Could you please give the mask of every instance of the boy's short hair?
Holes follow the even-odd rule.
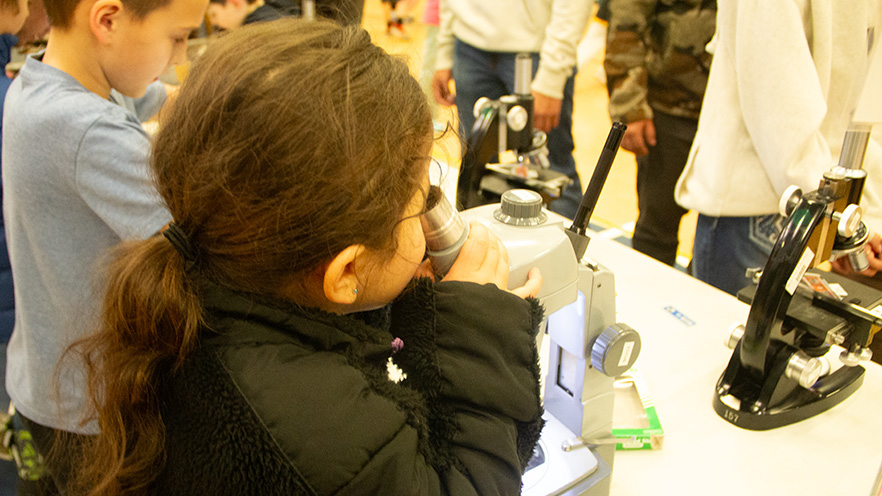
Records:
[[[45,9],[51,26],[63,29],[70,28],[75,10],[83,0],[44,0]],[[121,0],[125,8],[130,11],[135,18],[142,19],[153,11],[169,4],[173,0]]]

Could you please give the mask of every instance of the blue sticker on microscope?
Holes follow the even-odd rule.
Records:
[[[695,326],[696,322],[672,306],[667,306],[663,309],[673,316],[686,326],[688,327]]]

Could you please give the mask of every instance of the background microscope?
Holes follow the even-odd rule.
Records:
[[[456,202],[460,208],[466,209],[490,203],[498,203],[505,191],[515,188],[526,188],[539,193],[545,205],[560,196],[562,191],[571,181],[566,175],[549,169],[548,155],[545,133],[533,128],[533,99],[530,88],[532,73],[532,58],[526,54],[521,54],[516,57],[515,70],[515,90],[513,95],[506,95],[497,100],[481,98],[476,102],[473,110],[476,120],[466,144],[458,178]],[[507,162],[497,163],[507,158],[512,158]]]
[[[859,203],[867,173],[861,168],[870,136],[871,125],[854,125],[846,134],[839,164],[825,173],[817,190],[805,194],[798,188],[790,187],[780,200],[780,213],[788,219],[755,286],[739,292],[739,298],[751,304],[747,323],[732,326],[728,345],[735,351],[717,385],[712,405],[717,413],[732,424],[751,430],[765,430],[793,423],[825,411],[851,395],[861,384],[865,370],[859,363],[871,359],[870,344],[882,325],[879,311],[882,293],[835,274],[806,270],[825,261],[846,257],[857,272],[868,267],[864,247],[869,237],[869,230],[861,218]],[[844,295],[831,290],[827,280],[845,289]],[[838,358],[829,354],[841,348]]]

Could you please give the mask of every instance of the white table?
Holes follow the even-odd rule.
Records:
[[[622,245],[595,235],[586,255],[611,269],[616,279],[618,321],[628,323],[640,333],[643,345],[637,365],[643,374],[665,432],[662,450],[616,452],[611,491],[612,496],[663,494],[704,495],[869,495],[882,463],[882,366],[868,362],[864,383],[855,394],[827,412],[795,424],[766,431],[750,431],[733,426],[719,417],[711,407],[715,384],[732,354],[724,344],[728,326],[735,322],[745,323],[749,307],[731,296]],[[674,308],[695,324],[675,317],[665,307]]]

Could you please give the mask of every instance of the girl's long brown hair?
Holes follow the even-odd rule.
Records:
[[[156,141],[152,164],[157,186],[175,221],[195,245],[195,262],[186,262],[163,236],[120,245],[109,265],[101,331],[76,345],[88,365],[90,394],[102,434],[85,445],[73,490],[94,495],[145,492],[163,465],[165,428],[159,411],[164,382],[175,373],[198,343],[203,323],[196,276],[239,291],[272,296],[318,269],[347,246],[358,243],[387,254],[394,250],[395,228],[424,175],[431,136],[431,116],[424,96],[405,64],[371,43],[368,33],[356,27],[343,28],[332,23],[282,20],[240,28],[219,38],[194,65]]]

